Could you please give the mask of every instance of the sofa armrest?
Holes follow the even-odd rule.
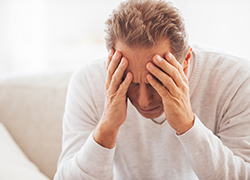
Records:
[[[67,88],[72,72],[58,72],[54,73],[48,73],[19,76],[1,77],[0,80],[0,120],[6,127],[11,134],[13,138],[29,159],[37,165],[41,172],[42,172],[47,176],[52,179],[56,171],[57,160],[61,151],[62,125],[62,121]]]

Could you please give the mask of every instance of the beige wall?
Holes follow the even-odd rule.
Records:
[[[103,36],[104,22],[108,15],[112,10],[121,0],[47,0],[0,0],[0,7],[0,75],[9,72],[26,72],[50,70],[75,69],[86,59],[92,59],[106,54]],[[250,23],[248,19],[250,12],[248,9],[250,5],[250,1],[246,0],[212,0],[208,1],[204,0],[174,0],[174,2],[182,11],[186,21],[190,37],[190,41],[193,41],[218,47],[235,53],[244,57],[248,58],[248,43],[250,40]]]

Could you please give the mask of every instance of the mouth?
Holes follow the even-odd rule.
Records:
[[[147,109],[139,108],[138,109],[143,112],[146,113],[151,113],[156,111],[159,107],[160,106],[155,106],[157,107]]]

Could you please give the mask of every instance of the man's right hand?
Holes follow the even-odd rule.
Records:
[[[125,77],[124,74],[126,69],[128,65],[128,60],[122,56],[121,52],[117,51],[115,52],[112,48],[109,54],[107,66],[107,76],[105,88],[105,105],[103,114],[94,132],[93,138],[96,142],[104,147],[109,148],[113,148],[115,145],[116,137],[120,127],[124,122],[126,118],[127,112],[127,98],[126,94],[129,86],[133,78],[132,72],[128,72]],[[124,80],[122,80],[124,76]]]

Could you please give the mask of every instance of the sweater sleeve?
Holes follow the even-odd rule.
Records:
[[[185,150],[186,154],[193,169],[199,179],[207,180],[214,179],[226,179],[230,180],[239,179],[249,179],[250,175],[250,164],[241,157],[234,153],[231,149],[224,145],[222,141],[216,136],[210,130],[204,126],[196,115],[194,125],[189,131],[182,135],[177,136],[182,144]],[[238,145],[238,149],[245,148],[245,155],[249,155],[250,144],[250,140],[248,136]],[[244,148],[241,143],[246,143]]]
[[[192,84],[195,90],[193,94],[194,100],[192,105],[199,115],[195,117],[195,122],[193,127],[183,135],[177,136],[185,150],[186,154],[193,169],[199,179],[222,179],[233,180],[238,179],[243,180],[250,179],[250,84],[249,61],[240,59],[236,57],[227,55],[220,52],[211,51],[209,48],[197,49],[196,58],[196,70],[193,74]]]
[[[219,121],[217,119],[217,125],[218,129],[216,135],[206,127],[196,115],[195,120],[195,124],[189,131],[182,135],[178,136],[178,137],[184,148],[188,157],[192,167],[199,179],[226,179],[230,180],[237,179],[250,179],[250,104],[250,78],[245,78],[245,80],[239,87],[230,100],[225,112]]]
[[[63,120],[63,127],[62,150],[58,163],[57,171],[54,177],[54,180],[67,180],[72,179],[77,180],[83,179],[108,180],[112,178],[113,166],[113,162],[115,147],[112,149],[108,149],[101,146],[93,140],[93,132],[99,120],[97,109],[93,96],[93,92],[89,83],[99,83],[97,82],[92,82],[89,78],[86,72],[89,69],[85,67],[77,71],[71,78],[68,89]],[[104,97],[95,97],[99,99]]]
[[[250,179],[250,84],[249,61],[222,54],[212,53],[208,50],[202,52],[204,53],[198,53],[197,58],[199,68],[194,77],[199,77],[199,83],[195,84],[197,89],[194,95],[196,102],[192,104],[196,109],[198,117],[196,115],[194,126],[188,131],[182,135],[177,136],[182,144],[191,165],[199,179],[222,179],[233,180],[238,179],[243,180]]]

